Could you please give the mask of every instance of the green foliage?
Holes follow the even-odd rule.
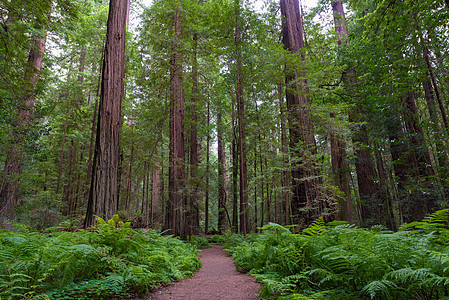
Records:
[[[188,243],[196,246],[197,248],[202,249],[208,248],[212,245],[211,244],[209,240],[208,237],[198,236],[191,236],[187,241]]]
[[[34,232],[22,225],[21,233],[9,231],[0,232],[0,299],[21,299],[26,297],[40,299],[117,299],[129,296],[132,292],[142,295],[146,294],[153,288],[190,275],[200,268],[196,247],[169,236],[162,236],[154,231],[137,231],[130,228],[128,223],[123,222],[115,215],[111,220],[105,221],[99,218],[98,224],[93,231],[63,232],[58,231],[45,234]]]
[[[422,221],[405,225],[400,232],[385,231],[380,225],[369,229],[356,228],[351,225],[336,223],[325,224],[321,218],[317,220],[299,234],[294,234],[288,229],[277,224],[270,223],[264,226],[262,234],[253,234],[246,237],[231,237],[226,247],[232,253],[238,268],[243,268],[253,274],[263,286],[260,296],[265,299],[441,299],[446,292],[449,281],[449,249],[446,242],[449,231],[447,224],[447,209],[429,215]]]
[[[212,236],[208,236],[207,239],[210,244],[224,245],[228,240],[229,237],[225,235],[210,235]]]

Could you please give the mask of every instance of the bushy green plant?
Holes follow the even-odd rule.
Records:
[[[187,241],[188,243],[196,246],[197,248],[202,249],[208,248],[212,245],[209,242],[208,238],[203,236],[191,236]]]
[[[24,298],[51,299],[120,299],[131,293],[146,294],[150,289],[193,274],[200,266],[196,247],[171,236],[162,236],[153,230],[137,231],[130,228],[128,223],[124,223],[115,215],[111,220],[106,221],[98,219],[98,224],[92,231],[62,232],[52,230],[50,233],[40,233],[31,231],[28,227],[21,228],[20,232],[4,231],[0,233],[0,299],[20,299]]]
[[[398,232],[392,232],[378,226],[368,229],[361,229],[341,222],[326,224],[320,218],[299,234],[294,234],[287,228],[271,223],[264,226],[262,234],[235,237],[231,237],[226,247],[233,255],[237,266],[252,272],[263,285],[261,297],[267,299],[442,299],[449,294],[449,248],[448,244],[449,230],[447,221],[448,210],[432,213],[421,222],[415,222],[405,226]]]
[[[207,239],[210,244],[223,245],[227,242],[228,238],[228,236],[226,235],[221,235],[215,234],[217,235],[213,235],[207,236]]]

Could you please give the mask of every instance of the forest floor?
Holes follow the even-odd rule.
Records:
[[[260,299],[256,294],[261,286],[250,276],[237,271],[232,258],[227,255],[222,246],[214,245],[212,247],[201,251],[201,259],[203,267],[196,273],[192,277],[184,279],[170,286],[157,289],[145,300],[171,299],[212,300],[241,300]]]

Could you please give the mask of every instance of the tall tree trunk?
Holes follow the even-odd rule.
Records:
[[[58,194],[59,193],[60,183],[62,171],[64,156],[64,151],[66,136],[68,124],[69,117],[70,113],[71,105],[71,101],[69,101],[66,115],[66,119],[65,123],[64,132],[62,143],[60,158],[59,164],[58,179],[57,178],[56,194]]]
[[[223,127],[221,115],[222,114],[218,113],[217,118],[217,135],[218,143],[217,147],[218,153],[218,230],[223,233],[225,229],[226,220],[225,203],[226,192],[225,194],[225,155],[223,141]]]
[[[429,51],[426,45],[424,45],[423,50],[423,54],[428,70],[429,77],[432,83],[435,93],[439,107],[443,122],[444,126],[446,130],[446,134],[449,134],[449,123],[448,123],[446,110],[443,103],[440,93],[436,78],[434,74],[432,65],[429,56]],[[422,41],[423,39],[422,34],[420,32],[420,37]],[[419,26],[418,28],[418,32],[419,30]]]
[[[170,169],[169,194],[169,204],[166,209],[170,209],[169,214],[168,222],[166,230],[171,229],[173,234],[185,238],[185,232],[181,229],[185,216],[183,204],[186,202],[184,189],[185,185],[185,159],[184,136],[184,109],[183,96],[182,59],[180,46],[181,40],[181,9],[179,6],[175,8],[173,18],[174,38],[172,48],[172,55],[170,63],[172,69],[170,79],[171,85],[170,89],[171,95],[171,110],[170,114],[171,118],[170,143],[170,155],[169,159]],[[180,1],[176,4],[181,5]]]
[[[255,227],[254,225],[255,231],[256,233],[257,231],[257,227],[259,226],[258,221],[258,210],[257,191],[257,186],[255,183],[254,188],[254,221]],[[255,152],[254,167],[254,176],[256,179],[257,175],[257,157]],[[261,224],[263,221],[264,220],[261,220]],[[263,188],[262,190],[262,195],[263,193]]]
[[[334,185],[338,187],[343,194],[343,197],[338,197],[340,206],[339,219],[348,221],[349,223],[353,223],[352,201],[351,201],[349,165],[348,164],[346,150],[346,141],[343,134],[339,134],[336,130],[332,129],[330,133],[331,155]],[[343,6],[341,0],[332,1],[332,5],[335,28],[338,38],[337,44],[340,45],[347,39],[348,32]],[[335,119],[335,114],[333,111],[330,116],[333,119]]]
[[[47,37],[47,30],[46,29],[33,35],[33,46],[29,53],[28,59],[26,64],[24,78],[24,90],[22,95],[19,100],[18,116],[16,121],[12,124],[13,146],[7,148],[6,159],[3,174],[3,183],[0,192],[0,217],[4,217],[10,214],[14,214],[13,210],[18,201],[19,183],[21,174],[23,170],[23,164],[25,157],[27,136],[31,126],[35,101],[36,98],[35,91],[41,72]],[[48,8],[47,19],[50,18],[51,1],[48,1]],[[10,15],[9,23],[13,19]]]
[[[331,129],[330,133],[331,155],[332,166],[333,176],[333,182],[335,186],[339,188],[339,189],[344,195],[338,196],[340,209],[338,217],[340,220],[344,220],[350,223],[353,223],[353,218],[350,187],[349,168],[347,159],[346,150],[346,144],[344,136],[339,134],[335,129]],[[335,113],[331,113],[331,118],[335,120]]]
[[[279,96],[280,116],[280,120],[281,124],[280,128],[281,132],[281,151],[283,156],[283,160],[285,165],[284,169],[282,172],[282,187],[284,219],[284,225],[289,225],[290,223],[291,207],[290,203],[289,180],[290,176],[286,166],[288,165],[286,133],[285,124],[285,116],[284,111],[282,82],[280,82],[279,87]]]
[[[440,128],[439,119],[436,111],[434,94],[430,80],[424,80],[422,84],[423,86],[427,107],[432,124],[431,125],[432,134],[435,141],[437,153],[437,157],[440,168],[440,175],[443,179],[446,177],[448,169],[447,162],[446,146],[444,140],[441,127]]]
[[[131,150],[129,166],[128,177],[128,183],[126,188],[127,190],[127,196],[125,208],[128,213],[130,212],[131,206],[133,203],[132,188],[133,170],[134,150],[134,145],[133,128],[131,128],[131,140],[132,138],[131,145]],[[131,124],[128,125],[132,126]]]
[[[161,186],[159,170],[159,166],[160,165],[156,164],[155,168],[151,174],[152,189],[151,200],[151,223],[153,228],[157,227],[156,226],[160,221],[159,213],[160,193],[160,186]]]
[[[191,191],[189,194],[189,200],[187,209],[188,213],[188,236],[198,234],[199,230],[199,207],[198,200],[199,200],[197,171],[199,162],[198,155],[198,142],[197,129],[198,115],[197,111],[198,93],[198,66],[197,55],[198,33],[194,33],[193,37],[194,45],[194,53],[192,71],[192,79],[193,83],[192,90],[191,106],[192,122],[190,136],[190,173]]]
[[[269,181],[268,179],[265,185],[266,189],[266,197],[265,195],[266,200],[267,222],[272,222],[272,216],[271,201],[270,190]],[[261,174],[263,174],[263,161],[261,157],[260,161],[261,165]],[[266,169],[268,169],[268,165],[266,157],[265,160],[265,165]],[[263,189],[262,192],[263,193],[264,193]]]
[[[67,183],[64,188],[64,194],[63,201],[64,205],[62,211],[63,216],[68,216],[72,214],[72,210],[71,209],[73,205],[72,206],[73,196],[73,190],[72,188],[74,172],[76,172],[76,154],[77,150],[75,145],[74,144],[73,140],[71,140],[71,146],[69,152],[68,161],[69,161],[67,169]]]
[[[243,84],[243,73],[242,56],[240,50],[240,44],[242,37],[242,25],[240,19],[240,4],[239,0],[235,0],[235,49],[236,61],[237,83],[237,92],[236,96],[237,100],[238,122],[239,126],[239,141],[240,163],[240,232],[244,234],[249,233],[249,209],[247,185],[247,170],[245,136],[244,121],[245,115],[244,111]]]
[[[353,130],[353,142],[356,146],[355,153],[355,163],[360,197],[362,202],[361,209],[362,221],[364,225],[372,225],[379,222],[381,216],[378,211],[379,203],[379,199],[383,199],[383,195],[379,192],[379,188],[376,171],[372,156],[368,148],[369,142],[367,128],[365,124],[361,124],[357,130]],[[348,170],[344,171],[347,165],[344,158],[346,155],[341,148],[332,151],[334,156],[333,162],[334,168],[334,173],[337,178],[336,182],[340,183],[339,189],[344,193],[344,201],[339,205],[344,208],[340,213],[340,218],[345,219],[353,220],[352,211],[352,207],[350,207],[349,174]],[[335,29],[338,37],[337,44],[340,45],[347,43],[348,31],[343,6],[341,0],[332,1],[332,6],[334,17]],[[350,94],[354,94],[354,86],[357,82],[355,69],[351,68],[342,73],[343,81]],[[361,122],[361,108],[357,107],[356,111],[349,114],[349,122]],[[342,147],[346,144],[344,140],[339,140],[339,136],[334,136],[334,141],[332,143],[336,147]]]
[[[84,223],[84,227],[86,228],[93,224],[95,215],[108,219],[112,217],[117,211],[119,192],[118,186],[119,182],[120,143],[121,119],[121,104],[124,91],[125,53],[126,27],[126,17],[127,5],[126,1],[115,0],[111,0],[110,3],[106,37],[105,54],[103,67],[99,109],[93,167],[86,217]]]
[[[321,183],[314,162],[314,156],[317,152],[313,126],[310,113],[310,102],[306,95],[308,92],[307,81],[304,74],[300,73],[295,66],[286,66],[285,72],[286,76],[286,93],[290,134],[290,146],[295,156],[301,158],[301,165],[293,166],[292,173],[293,196],[292,199],[292,212],[296,223],[303,223],[308,224],[315,218],[322,208],[316,204],[318,197],[318,187]],[[281,0],[282,29],[284,48],[288,50],[293,54],[299,54],[304,47],[302,20],[298,0]],[[301,59],[305,61],[305,56],[301,53]]]
[[[210,166],[209,168],[210,162],[210,132],[209,128],[210,122],[210,99],[207,104],[207,132],[206,153],[206,185],[205,206],[205,234],[208,234],[209,226],[209,180],[210,176],[209,172]]]
[[[391,151],[396,178],[396,185],[397,185],[401,202],[401,209],[404,221],[409,222],[420,220],[428,213],[432,210],[437,208],[438,206],[433,195],[426,195],[421,192],[420,187],[426,181],[426,177],[435,175],[430,161],[430,156],[425,145],[423,133],[419,124],[417,108],[415,102],[415,97],[413,92],[408,92],[403,99],[403,104],[405,131],[399,120],[395,118],[388,127],[390,135],[391,147]]]
[[[232,181],[233,203],[232,208],[233,214],[232,225],[234,233],[238,233],[238,222],[239,218],[238,205],[238,176],[239,164],[238,160],[237,141],[237,137],[236,120],[235,116],[234,99],[232,102],[232,128],[233,132],[232,143]]]
[[[87,180],[91,179],[92,175],[92,160],[94,149],[94,142],[96,130],[96,125],[97,127],[96,121],[98,117],[97,111],[98,111],[98,101],[101,90],[101,83],[104,61],[105,51],[105,47],[103,47],[101,60],[100,61],[100,73],[98,77],[98,81],[97,85],[95,101],[94,107],[94,111],[92,119],[92,123],[90,141],[89,151],[88,158],[88,165],[86,175]]]

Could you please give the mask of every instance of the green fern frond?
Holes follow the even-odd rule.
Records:
[[[429,272],[431,270],[427,269],[421,269],[401,268],[403,269],[396,270],[386,274],[384,277],[402,285],[406,285],[407,284],[424,282],[427,279],[433,276],[434,275]]]
[[[287,228],[283,226],[276,223],[270,222],[262,227],[260,228],[263,230],[267,230],[275,232],[291,233],[291,231]]]
[[[326,230],[326,228],[323,217],[319,217],[319,218],[312,222],[309,227],[305,228],[302,232],[304,234],[312,236],[316,236],[320,234]]]
[[[377,297],[381,298],[382,299],[388,299],[388,300],[392,299],[391,292],[391,290],[397,288],[397,286],[394,282],[387,280],[379,280],[377,281],[373,281],[369,283],[362,289],[362,293],[368,295],[373,299]]]

